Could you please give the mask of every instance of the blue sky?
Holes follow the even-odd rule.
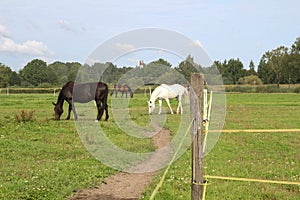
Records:
[[[266,51],[274,49],[281,45],[290,47],[300,35],[300,0],[254,0],[250,1],[238,0],[154,0],[150,1],[132,0],[125,1],[115,0],[104,1],[90,0],[79,0],[75,1],[67,0],[54,0],[50,1],[40,0],[0,0],[0,62],[17,71],[33,59],[38,58],[50,63],[57,61],[69,62],[74,61],[84,63],[91,52],[101,44],[113,37],[128,31],[150,27],[172,30],[182,34],[201,44],[212,60],[221,60],[235,58],[239,58],[247,69],[251,58],[257,66],[261,57]],[[136,65],[136,57],[130,63]],[[127,60],[129,65],[130,55]]]

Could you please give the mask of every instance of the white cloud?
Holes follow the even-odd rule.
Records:
[[[50,56],[54,54],[54,52],[49,49],[46,45],[41,42],[33,40],[29,40],[24,42],[24,43],[19,44],[15,42],[11,39],[6,37],[0,37],[0,51],[6,52],[19,53],[28,55],[41,56]]]
[[[72,32],[77,32],[77,30],[75,26],[69,21],[67,20],[61,19],[57,22],[59,26],[59,27],[65,30]]]
[[[34,56],[43,57],[47,57],[51,56],[55,53],[49,49],[44,43],[38,41],[32,40],[28,40],[22,43],[16,43],[12,38],[11,40],[10,34],[8,30],[5,26],[0,24],[0,52],[18,53],[21,54]]]
[[[193,40],[191,45],[194,46],[198,47],[202,47],[202,45],[200,41],[198,40]]]
[[[10,34],[8,30],[4,25],[0,24],[0,35],[1,35],[5,37],[10,37]]]

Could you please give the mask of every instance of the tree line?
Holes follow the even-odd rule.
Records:
[[[133,66],[117,66],[110,62],[104,63],[95,63],[91,66],[77,62],[63,62],[57,61],[53,63],[49,64],[39,59],[35,59],[29,62],[18,72],[13,71],[10,67],[0,63],[0,88],[15,86],[16,87],[47,87],[60,86],[71,80],[100,80],[111,84],[116,83],[125,73],[127,78],[136,81],[136,77],[143,77],[143,83],[149,83],[157,81],[162,81],[183,83],[186,80],[190,80],[190,73],[199,71],[205,74],[215,74],[220,73],[224,84],[251,84],[255,85],[264,84],[275,84],[279,87],[280,84],[293,84],[300,83],[300,38],[297,38],[290,48],[281,46],[273,50],[268,51],[263,54],[256,69],[254,62],[250,61],[247,70],[239,59],[231,59],[222,61],[215,61],[213,66],[202,66],[194,62],[193,56],[190,55],[176,66],[172,66],[169,62],[161,58],[157,60],[139,67]],[[176,73],[166,70],[169,68],[179,73]],[[162,78],[162,69],[164,72]],[[218,68],[218,72],[214,71]]]

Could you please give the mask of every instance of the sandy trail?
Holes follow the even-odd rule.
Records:
[[[108,177],[99,185],[93,188],[81,190],[76,193],[70,200],[135,200],[141,198],[146,187],[150,184],[153,179],[158,173],[159,171],[152,172],[153,166],[164,165],[170,158],[170,149],[169,145],[170,141],[170,132],[163,128],[156,135],[152,137],[153,144],[155,145],[156,149],[155,153],[147,160],[135,166],[133,166],[131,171],[139,171],[139,169],[143,169],[143,171],[151,171],[147,173],[130,173],[120,172],[112,176]],[[146,169],[149,168],[149,170]]]

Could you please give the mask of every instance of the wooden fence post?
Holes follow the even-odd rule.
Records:
[[[198,73],[192,73],[191,76],[191,85],[192,89],[190,91],[190,111],[191,119],[195,121],[192,124],[191,130],[192,144],[192,172],[191,193],[191,200],[201,200],[203,191],[203,163],[202,140],[202,103],[203,89],[204,81],[202,75]]]

